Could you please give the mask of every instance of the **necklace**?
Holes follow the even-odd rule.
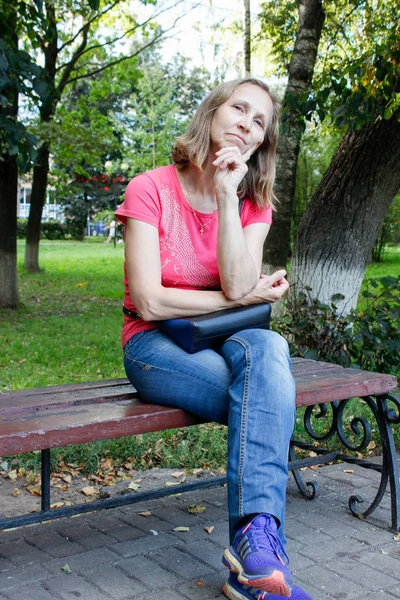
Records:
[[[202,223],[198,217],[192,205],[192,200],[190,192],[188,186],[186,177],[184,171],[182,172],[188,197],[189,205],[192,211],[193,215],[199,226],[199,230],[201,235],[205,234],[204,233],[204,228],[208,226],[216,217],[218,215],[218,211],[216,211],[214,215],[209,219],[206,221]]]

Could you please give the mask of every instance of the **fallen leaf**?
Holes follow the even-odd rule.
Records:
[[[172,473],[171,472],[171,476],[175,478],[177,478],[181,477],[185,474],[184,471],[181,471]]]
[[[60,507],[64,506],[64,502],[57,502],[55,503],[50,505],[50,508],[53,509],[62,508]]]
[[[354,473],[354,470],[350,469],[346,469],[345,471],[344,469],[344,473],[350,473],[350,474]]]
[[[18,475],[16,470],[12,470],[8,472],[8,478],[14,481],[15,480],[17,479]]]
[[[16,488],[11,492],[11,496],[15,497],[19,496],[22,492],[17,488]]]
[[[202,581],[201,577],[197,583],[197,586],[203,586],[204,584],[203,579]]]
[[[155,530],[149,530],[151,534],[155,536],[159,535],[157,531]]]
[[[76,287],[80,288],[83,287],[85,287],[89,284],[86,282],[83,282],[76,284]]]
[[[128,489],[135,491],[137,491],[141,486],[138,484],[133,482],[128,485]]]
[[[142,511],[144,512],[139,512],[138,515],[145,517],[149,517],[153,514],[149,511]]]
[[[96,489],[92,486],[87,486],[81,490],[82,493],[87,496],[91,496],[96,494]]]
[[[201,468],[195,468],[197,469],[193,469],[193,474],[196,475],[197,475],[203,472],[203,469]]]
[[[114,465],[114,462],[112,458],[108,458],[101,461],[101,468],[104,470],[112,470]]]
[[[70,565],[66,564],[60,569],[62,570],[67,574],[72,574],[73,572],[69,566]]]
[[[69,474],[61,474],[60,477],[64,482],[70,484],[72,481],[72,476]]]
[[[189,532],[191,528],[187,527],[180,526],[175,528],[171,531],[178,532]]]
[[[214,526],[210,526],[208,527],[204,527],[204,530],[209,534],[211,534],[215,527]]]
[[[180,480],[171,482],[172,481],[169,481],[165,482],[165,486],[170,487],[179,485],[185,482],[185,478],[184,477]]]
[[[35,496],[41,496],[41,490],[39,487],[35,486],[28,486],[27,489],[27,491],[31,494]]]
[[[203,504],[199,505],[189,505],[187,509],[187,511],[191,514],[199,514],[203,513],[206,510],[206,506]]]
[[[400,543],[400,532],[396,535],[395,535],[393,539],[396,541],[399,541]]]

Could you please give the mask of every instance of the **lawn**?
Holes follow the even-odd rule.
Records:
[[[0,391],[99,379],[106,379],[124,376],[119,338],[122,319],[121,309],[123,298],[122,276],[124,249],[122,245],[104,244],[103,239],[95,238],[82,243],[70,241],[42,241],[40,248],[41,273],[32,275],[25,272],[23,265],[24,242],[18,242],[19,262],[19,286],[22,305],[18,310],[0,310],[0,326],[2,342],[0,350]],[[153,434],[71,448],[65,450],[65,458],[71,462],[83,462],[89,470],[95,470],[101,454],[109,452],[117,461],[132,458],[138,467],[160,466],[219,467],[225,463],[225,431],[218,426],[204,425],[185,430]],[[383,263],[369,265],[365,278],[400,274],[400,248],[388,250]],[[25,459],[37,463],[37,458],[33,453]]]

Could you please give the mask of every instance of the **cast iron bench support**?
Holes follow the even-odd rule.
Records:
[[[51,509],[50,492],[50,448],[193,425],[203,422],[190,413],[170,407],[144,404],[126,379],[23,390],[0,394],[0,456],[4,457],[34,450],[41,450],[42,462],[41,475],[41,511],[12,518],[0,519],[0,530],[158,498],[176,493],[178,488],[162,488],[146,492],[128,494],[77,505]],[[310,444],[293,439],[290,446],[288,465],[303,496],[310,500],[316,498],[319,492],[317,484],[303,481],[300,469],[340,461],[355,464],[381,472],[379,489],[369,506],[362,513],[358,507],[365,501],[357,495],[349,499],[350,510],[355,516],[368,517],[379,505],[389,485],[391,496],[391,528],[397,532],[400,527],[400,482],[392,426],[400,423],[400,399],[392,393],[397,387],[396,378],[389,375],[346,369],[335,365],[303,359],[293,359],[293,372],[296,382],[296,407],[305,407],[304,428],[312,440]],[[323,448],[321,444],[334,437],[348,450],[355,453],[365,450],[371,441],[371,425],[365,417],[354,416],[350,424],[351,434],[358,441],[352,441],[346,431],[344,420],[345,410],[351,398],[358,398],[368,406],[378,427],[382,443],[383,459],[381,465],[338,450]],[[213,477],[179,485],[179,493],[226,484],[226,477]],[[328,421],[323,432],[317,432],[313,426],[313,420]],[[296,449],[312,451],[314,455],[296,460]]]

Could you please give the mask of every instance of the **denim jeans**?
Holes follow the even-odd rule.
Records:
[[[188,354],[166,335],[155,328],[134,335],[125,346],[124,364],[127,376],[142,398],[149,402],[183,408],[207,420],[228,425],[228,460],[227,464],[228,504],[231,541],[238,521],[243,517],[255,513],[269,513],[278,520],[281,539],[285,543],[283,530],[288,472],[287,466],[289,445],[294,423],[295,411],[295,387],[292,375],[287,343],[278,333],[269,330],[253,329],[235,334],[223,343],[217,351],[209,349],[193,354]]]

